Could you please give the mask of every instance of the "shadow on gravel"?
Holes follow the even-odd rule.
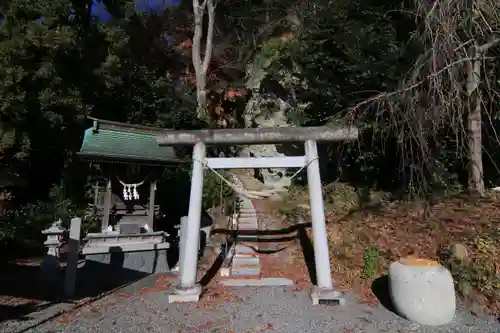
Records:
[[[109,264],[105,264],[97,262],[87,262],[77,269],[76,287],[74,296],[70,298],[65,297],[63,292],[64,280],[64,268],[50,281],[40,279],[40,266],[36,264],[26,264],[13,262],[0,264],[0,323],[7,320],[25,320],[30,319],[30,315],[51,306],[62,303],[71,303],[76,304],[108,294],[145,277],[149,274],[123,268],[123,253],[117,252],[112,254]]]
[[[388,310],[396,314],[397,313],[391,300],[389,292],[389,280],[388,275],[383,275],[373,281],[371,288],[373,293],[378,299],[383,306]]]
[[[299,240],[304,258],[312,284],[317,286],[317,281],[315,261],[314,252],[314,248],[306,232],[306,227],[311,227],[310,223],[302,223],[297,225],[297,236]]]
[[[29,315],[32,313],[40,311],[50,306],[50,303],[40,304],[37,302],[30,302],[16,305],[0,305],[0,323],[4,321],[14,319],[20,321],[30,320],[31,319]]]
[[[233,244],[232,242],[228,242],[228,243],[224,245],[224,247],[220,253],[217,257],[212,265],[198,282],[204,287],[206,287],[214,277],[215,277],[222,266],[227,256],[227,250],[231,248]]]

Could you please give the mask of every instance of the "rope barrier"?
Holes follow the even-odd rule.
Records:
[[[225,183],[235,192],[249,199],[262,199],[267,198],[276,193],[280,192],[280,190],[276,189],[263,190],[259,191],[249,190],[244,189],[223,177],[221,174],[214,169],[208,166],[208,164],[206,161],[204,162],[197,159],[192,160],[201,164],[205,169],[209,169],[211,171],[216,175]],[[312,162],[319,159],[317,156],[309,161],[290,177],[290,180],[294,179],[303,170]]]

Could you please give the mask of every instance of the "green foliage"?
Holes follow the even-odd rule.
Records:
[[[363,257],[363,277],[367,279],[373,278],[377,273],[379,266],[380,256],[380,252],[378,247],[371,247],[367,249],[365,249]]]
[[[224,205],[224,207],[231,207],[232,197],[233,190],[217,175],[210,170],[206,170],[205,172],[203,188],[203,204],[203,209],[207,210],[211,208],[216,207],[220,205]],[[217,172],[226,179],[230,180],[228,173],[219,171]]]
[[[0,229],[0,249],[5,250],[10,246],[14,246],[20,248],[30,247],[34,245],[40,245],[40,243],[42,236],[40,232],[48,226],[54,221],[52,218],[53,214],[49,212],[49,209],[45,203],[41,202],[39,202],[32,204],[27,204],[20,208],[15,210],[10,210],[5,214],[0,217],[1,228]]]
[[[354,188],[348,184],[342,183],[334,182],[325,186],[325,201],[329,206],[335,213],[345,214],[359,207],[359,201],[358,194]]]
[[[9,210],[0,217],[0,248],[4,249],[8,246],[12,246],[19,249],[27,249],[40,247],[44,240],[41,231],[49,227],[54,222],[61,219],[64,227],[69,228],[69,222],[71,218],[77,216],[82,217],[86,217],[85,210],[72,203],[67,197],[64,187],[60,185],[54,185],[50,191],[48,200],[44,201],[38,201],[34,203],[28,203],[16,209]],[[83,219],[83,227],[84,231],[88,230],[91,223],[89,217]]]
[[[379,91],[397,84],[399,77],[398,73],[402,70],[399,60],[404,41],[398,41],[395,22],[386,12],[391,9],[391,3],[379,4],[369,1],[340,1],[333,4],[319,1],[316,8],[306,5],[302,13],[304,24],[297,36],[286,44],[287,48],[280,50],[281,58],[273,64],[275,71],[286,68],[307,81],[307,90],[297,92],[304,102],[310,102],[310,107],[304,111],[308,124],[321,124],[333,118],[339,118],[352,103],[368,96],[366,92]]]
[[[170,212],[179,210],[180,216],[187,214],[188,204],[190,192],[191,180],[191,172],[190,165],[186,166],[181,166],[174,168],[166,168],[159,187],[160,192],[159,194],[167,198],[165,203],[168,207],[167,211]],[[232,189],[210,170],[205,170],[203,187],[202,202],[202,209],[207,210],[224,204],[226,208],[231,208],[232,202]],[[218,171],[225,179],[230,179],[227,173],[223,171]],[[172,192],[174,195],[172,198]]]
[[[474,242],[474,247],[480,254],[472,260],[468,258],[461,260],[449,254],[443,258],[444,263],[448,268],[452,274],[456,285],[457,291],[463,296],[471,299],[475,299],[477,292],[486,297],[489,303],[494,304],[500,301],[500,273],[495,259],[498,255],[498,246],[497,235],[491,235],[492,239],[488,237],[475,237]]]

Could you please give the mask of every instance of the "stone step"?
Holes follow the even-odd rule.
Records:
[[[242,211],[244,212],[240,212],[239,215],[240,218],[245,217],[255,217],[258,215],[254,212],[250,211]]]
[[[235,254],[233,255],[240,257],[258,257],[258,253],[256,253],[254,249],[247,247],[239,249],[237,249],[235,250]]]
[[[259,286],[263,287],[268,286],[291,286],[295,284],[292,280],[284,278],[261,278],[257,279],[253,278],[239,278],[237,279],[231,279],[220,281],[224,286],[233,287],[242,287]]]
[[[233,267],[235,264],[240,265],[259,265],[260,263],[260,258],[257,256],[250,257],[248,256],[239,257],[235,255],[233,257]]]
[[[237,236],[237,240],[240,244],[241,243],[249,244],[251,247],[258,248],[260,245],[258,241],[258,236],[254,235],[239,235]]]
[[[231,264],[234,266],[235,264],[252,265],[260,265],[260,257],[255,253],[251,254],[243,254],[235,255],[234,258],[235,261]]]
[[[239,219],[238,224],[244,224],[257,226],[258,224],[256,219],[254,220],[240,220]]]
[[[257,257],[236,257],[236,255],[233,259],[231,271],[231,276],[237,276],[246,275],[250,276],[255,275],[260,275],[260,259]]]
[[[238,225],[239,229],[246,228],[246,229],[253,228],[255,230],[259,229],[258,228],[258,225],[253,223],[243,222],[245,223],[238,223]]]
[[[268,243],[270,244],[283,243],[287,243],[294,242],[297,238],[297,233],[280,234],[272,235],[252,234],[254,233],[245,234],[245,229],[240,229],[243,233],[237,234],[238,238],[241,245],[254,246],[260,245]]]
[[[257,225],[257,220],[254,221],[250,220],[240,220],[239,219],[238,224],[244,224],[257,226],[258,224]]]
[[[251,223],[253,223],[257,224],[257,218],[255,217],[240,217],[238,220],[239,223],[246,222]]]
[[[255,217],[258,215],[255,212],[245,211],[241,212],[239,214],[240,217]]]
[[[230,276],[232,275],[222,276],[221,274],[221,278],[218,279],[219,283],[222,283],[222,281],[231,280],[238,280],[253,279],[257,279],[261,278],[261,275],[259,274],[257,275],[253,274],[251,275],[244,275]]]
[[[239,224],[237,230],[244,231],[256,231],[258,227],[258,226],[250,224]]]
[[[246,225],[239,225],[236,231],[236,234],[239,236],[259,236],[258,231],[257,233],[257,228],[256,226]]]
[[[247,241],[250,239],[246,238],[238,238],[238,242],[243,245],[257,249],[260,251],[274,251],[284,247],[286,245],[292,242],[263,242]]]
[[[238,219],[238,221],[248,221],[256,223],[258,220],[256,216],[247,215],[245,216],[240,216]]]
[[[285,233],[267,234],[262,234],[258,236],[261,241],[270,240],[282,241],[285,242],[294,240],[297,236],[297,232],[296,231],[292,231],[292,232]]]
[[[244,268],[236,267],[232,267],[229,276],[260,276],[260,267],[258,268],[250,268],[242,267]]]

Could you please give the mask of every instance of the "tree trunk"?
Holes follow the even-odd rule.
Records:
[[[482,196],[485,196],[485,190],[483,173],[482,150],[482,131],[481,108],[481,92],[478,88],[471,101],[469,113],[467,119],[468,141],[469,167],[468,165],[469,173],[468,186],[469,192]]]
[[[482,61],[481,57],[484,53],[483,49],[476,44],[471,51],[474,60],[470,61],[468,67],[468,74],[466,88],[467,94],[469,98],[468,104],[469,108],[467,118],[468,146],[468,155],[469,163],[468,168],[469,172],[468,187],[469,192],[481,196],[485,196],[485,190],[483,174],[482,151],[482,131],[481,108],[482,99],[481,91],[479,86],[481,78],[481,67]]]
[[[193,0],[194,30],[192,49],[192,59],[196,77],[197,115],[198,119],[207,119],[207,76],[212,54],[214,28],[215,20],[215,7],[214,0],[205,0],[200,4],[200,0]],[[208,12],[208,23],[203,61],[202,60],[202,55],[201,44],[203,33],[203,19],[206,8]]]

